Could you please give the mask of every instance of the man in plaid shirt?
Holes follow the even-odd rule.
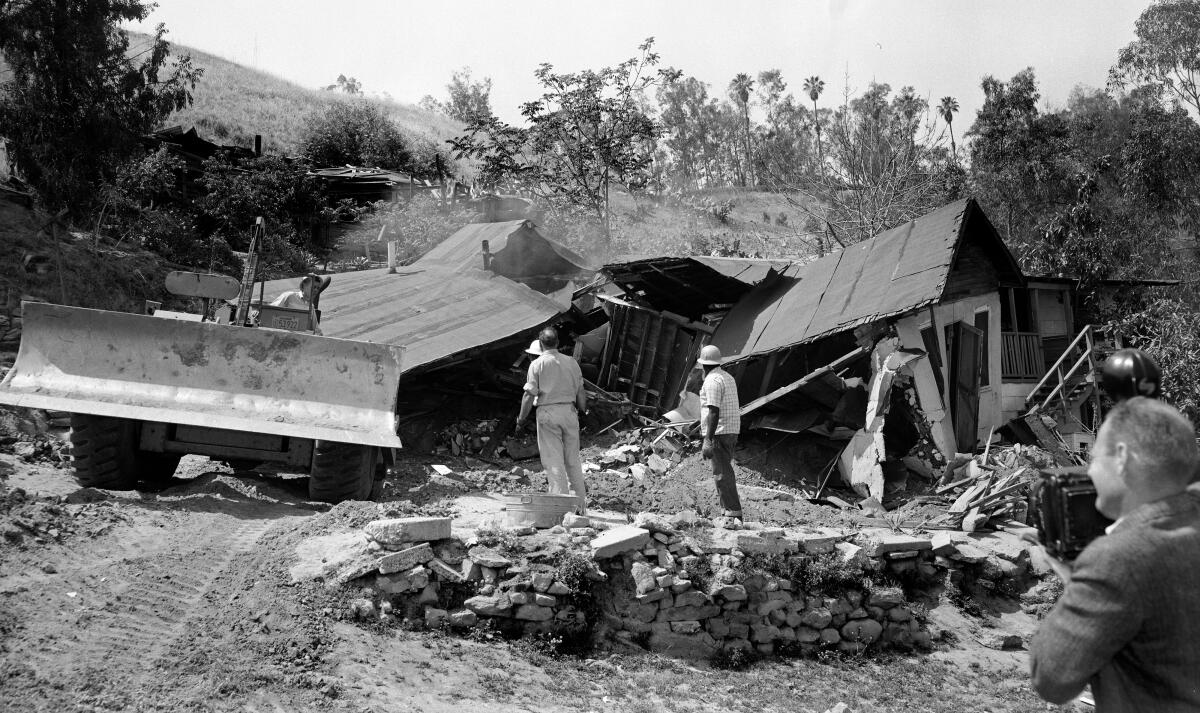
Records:
[[[718,347],[714,345],[708,345],[702,348],[697,364],[703,368],[705,374],[700,393],[701,401],[701,431],[703,436],[702,455],[705,459],[711,459],[716,487],[725,517],[742,519],[742,511],[732,463],[733,453],[740,430],[741,416],[736,382],[730,374],[721,368],[722,356]]]

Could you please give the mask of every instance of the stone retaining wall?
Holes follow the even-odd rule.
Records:
[[[686,516],[669,519],[644,513],[631,525],[598,530],[587,519],[568,516],[567,525],[544,531],[523,529],[453,537],[449,518],[412,518],[371,522],[365,529],[375,552],[346,577],[364,588],[351,607],[355,616],[405,620],[409,625],[465,629],[486,624],[512,636],[547,634],[586,634],[596,646],[628,644],[683,657],[708,657],[723,649],[761,653],[813,654],[823,649],[857,653],[870,648],[926,649],[931,642],[923,621],[923,607],[910,601],[904,592],[925,592],[948,581],[961,587],[1020,591],[1029,572],[1028,553],[1011,534],[989,542],[982,537],[941,531],[932,537],[914,537],[881,529],[847,533],[761,527],[733,530],[703,526]]]

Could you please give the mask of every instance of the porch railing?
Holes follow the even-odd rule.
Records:
[[[1045,363],[1043,357],[1041,337],[1037,332],[1002,332],[1002,356],[1001,361],[1002,379],[1037,379],[1045,374]]]
[[[1093,325],[1086,325],[1032,390],[1026,400],[1026,406],[1031,413],[1043,410],[1057,398],[1066,408],[1069,396],[1076,382],[1093,378],[1098,365],[1096,359]]]

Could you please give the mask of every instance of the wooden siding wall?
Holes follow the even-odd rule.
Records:
[[[599,385],[606,390],[624,394],[637,404],[654,407],[661,413],[675,408],[678,403],[678,395],[684,388],[687,378],[706,336],[652,311],[614,304],[610,319],[609,335],[602,358]]]
[[[999,282],[997,273],[993,264],[977,240],[968,235],[963,241],[949,274],[943,297],[943,302],[966,297],[986,294],[997,291]]]

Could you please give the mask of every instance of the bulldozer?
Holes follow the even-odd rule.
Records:
[[[371,498],[378,489],[385,464],[399,445],[396,412],[403,348],[314,335],[317,312],[276,308],[251,301],[257,257],[252,242],[242,280],[206,273],[175,272],[167,276],[167,290],[183,297],[201,298],[205,304],[202,314],[171,312],[149,303],[146,315],[33,302],[23,302],[23,334],[16,361],[0,385],[0,404],[63,411],[71,413],[71,449],[75,478],[84,487],[126,489],[170,480],[183,454],[195,454],[241,464],[267,464],[309,473],[309,498],[326,502]],[[235,299],[227,319],[214,319],[212,306]]]

